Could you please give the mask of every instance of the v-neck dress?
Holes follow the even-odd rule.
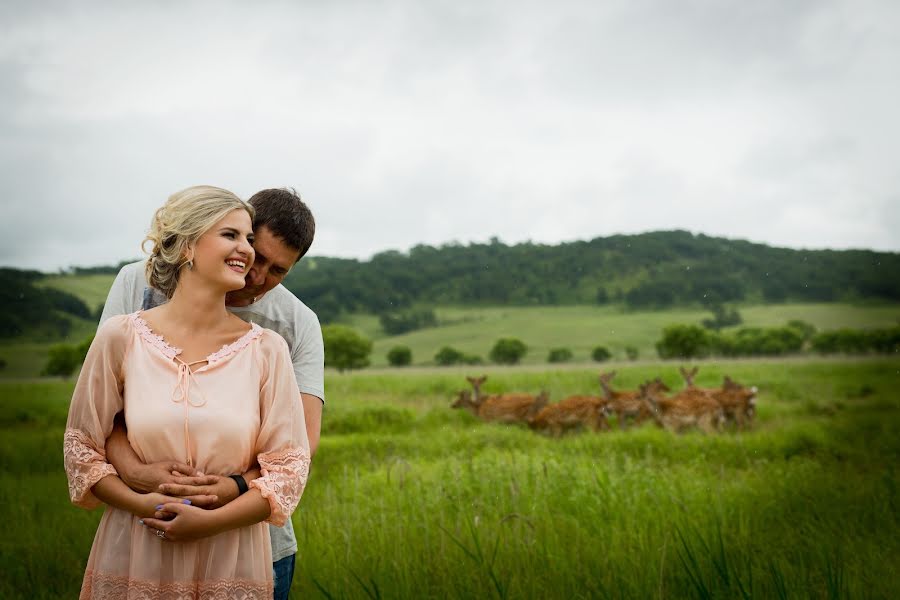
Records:
[[[104,445],[113,428],[114,415],[124,410],[129,442],[144,463],[172,460],[188,463],[207,474],[227,475],[244,472],[257,460],[263,476],[248,483],[259,490],[271,505],[270,523],[281,526],[297,506],[308,476],[310,457],[304,418],[288,347],[277,333],[254,324],[242,337],[206,358],[205,365],[193,369],[178,358],[181,352],[152,331],[138,313],[111,318],[100,327],[85,360],[72,398],[64,442],[64,457],[72,503],[89,509],[101,505],[90,489],[103,477],[117,473],[105,458]],[[273,593],[271,548],[268,527],[262,522],[191,542],[173,542],[158,538],[153,530],[138,523],[139,517],[113,507],[106,507],[90,552],[80,597],[97,599],[270,598]]]

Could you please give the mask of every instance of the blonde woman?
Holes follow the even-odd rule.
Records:
[[[253,259],[252,208],[227,190],[200,185],[174,194],[155,214],[147,240],[152,246],[146,274],[150,283],[171,298],[166,304],[150,310],[111,318],[101,326],[88,353],[73,396],[65,435],[64,454],[71,499],[76,505],[91,508],[103,503],[108,505],[95,537],[82,586],[81,598],[270,598],[273,594],[271,549],[266,522],[282,525],[297,505],[308,475],[309,446],[291,360],[285,340],[272,331],[245,322],[225,310],[225,293],[242,288]],[[248,491],[223,507],[208,511],[157,493],[139,494],[125,485],[105,458],[104,445],[119,411],[124,411],[129,441],[144,463],[168,460],[184,462],[207,474],[243,473],[257,461],[264,475],[250,482]]]

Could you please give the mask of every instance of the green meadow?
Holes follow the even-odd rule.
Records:
[[[594,346],[605,345],[615,358],[624,359],[627,346],[636,347],[642,360],[656,360],[655,342],[659,341],[663,327],[675,324],[698,324],[711,313],[700,309],[671,309],[663,311],[628,311],[617,305],[600,306],[577,306],[462,308],[436,308],[435,312],[440,326],[411,332],[402,336],[383,337],[376,316],[360,315],[349,318],[349,323],[375,340],[371,359],[374,366],[387,366],[386,353],[395,345],[406,345],[412,349],[414,364],[433,364],[434,355],[443,346],[451,346],[468,354],[474,354],[486,359],[493,342],[502,337],[516,337],[525,342],[530,349],[522,361],[526,364],[546,363],[550,348],[565,347],[572,349],[574,362],[588,362]],[[759,326],[782,326],[792,319],[804,320],[819,329],[890,327],[900,322],[900,305],[860,305],[829,303],[812,304],[775,304],[739,306],[744,322],[740,327]]]
[[[750,431],[673,435],[652,426],[598,434],[583,432],[552,440],[521,427],[482,424],[469,414],[448,408],[464,377],[480,370],[444,369],[379,370],[327,376],[322,440],[301,505],[293,518],[300,546],[293,598],[894,598],[900,558],[900,512],[897,473],[900,455],[900,358],[798,360],[701,362],[697,385],[714,386],[724,374],[760,388],[757,419]],[[88,512],[69,505],[61,458],[61,441],[72,383],[47,380],[38,382],[0,382],[0,503],[4,508],[5,533],[0,538],[0,598],[75,598],[100,512]],[[552,399],[596,391],[596,367],[488,369],[487,392],[550,390]],[[656,374],[678,389],[677,363],[618,364],[617,385],[627,389]]]

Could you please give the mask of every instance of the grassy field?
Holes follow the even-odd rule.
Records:
[[[529,346],[529,351],[523,360],[523,364],[535,366],[545,364],[549,349],[563,345],[573,351],[575,364],[589,363],[591,350],[598,345],[605,345],[611,350],[615,359],[624,359],[626,345],[638,348],[642,360],[656,360],[655,344],[665,326],[677,323],[698,323],[710,314],[699,310],[679,309],[649,312],[629,312],[617,307],[562,306],[557,307],[439,308],[435,310],[441,326],[385,338],[376,316],[360,314],[347,316],[347,322],[374,340],[371,362],[374,367],[387,367],[386,353],[395,345],[406,345],[412,348],[414,365],[431,365],[436,351],[446,344],[486,359],[492,344],[501,337],[519,337]],[[780,326],[792,319],[802,319],[823,330],[844,327],[861,328],[888,327],[900,321],[900,305],[795,304],[740,307],[746,326]],[[54,342],[31,340],[0,341],[0,360],[5,360],[8,366],[0,371],[0,379],[37,377],[45,363],[47,350]],[[77,344],[94,332],[94,322],[73,319],[73,330],[65,341]],[[59,277],[73,293],[78,289],[88,289],[107,276],[89,276],[78,286],[67,280],[81,281],[81,277]]]
[[[91,275],[67,275],[49,276],[40,281],[38,285],[56,288],[74,295],[83,301],[93,313],[99,305],[104,303],[115,276],[110,274],[93,274]]]
[[[697,432],[674,436],[649,425],[637,430],[573,434],[557,441],[516,426],[486,425],[448,406],[455,391],[463,387],[462,370],[421,369],[328,375],[322,440],[306,493],[294,520],[301,550],[293,594],[294,598],[473,598],[894,598],[900,551],[900,517],[897,474],[900,455],[900,360],[894,359],[704,362],[697,383],[714,386],[726,372],[743,383],[760,386],[758,418],[751,431],[706,436]],[[75,597],[99,514],[70,507],[61,462],[61,442],[71,382],[0,383],[0,502],[5,509],[5,535],[0,536],[0,598]],[[596,390],[596,369],[543,370],[534,366],[491,370],[487,391],[550,390],[553,399]],[[617,383],[626,388],[656,374],[678,386],[677,363],[620,365]]]
[[[386,354],[391,347],[402,344],[411,347],[414,364],[432,364],[435,353],[443,346],[448,345],[486,359],[493,342],[502,337],[516,337],[528,344],[529,352],[522,361],[526,364],[545,363],[550,348],[567,347],[574,353],[574,361],[588,362],[593,347],[604,344],[616,358],[624,358],[626,346],[636,347],[643,359],[656,359],[655,345],[663,328],[671,324],[688,323],[698,324],[710,314],[701,310],[682,309],[648,312],[628,312],[617,306],[563,306],[557,307],[441,308],[436,310],[441,327],[416,331],[401,336],[381,337],[377,318],[370,315],[354,316],[349,323],[374,339],[372,365],[387,365]],[[842,327],[861,328],[886,327],[900,323],[900,305],[878,306],[838,304],[784,304],[739,307],[746,326],[782,326],[792,319],[802,319],[822,330]]]

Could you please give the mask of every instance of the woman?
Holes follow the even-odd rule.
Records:
[[[277,333],[243,321],[225,310],[225,293],[244,287],[244,278],[254,259],[251,207],[226,190],[200,185],[174,194],[156,213],[147,240],[154,246],[147,264],[148,282],[171,298],[168,303],[147,311],[111,318],[100,327],[88,353],[73,395],[65,436],[64,455],[72,502],[87,508],[108,504],[94,541],[83,582],[81,598],[269,598],[273,594],[269,532],[263,521],[282,525],[297,505],[308,475],[309,453],[304,419],[287,345]],[[209,474],[242,473],[257,460],[264,476],[249,483],[249,490],[220,509],[204,510],[158,494],[137,494],[122,482],[104,458],[104,444],[112,428],[114,415],[124,410],[130,444],[145,463],[177,459]]]

